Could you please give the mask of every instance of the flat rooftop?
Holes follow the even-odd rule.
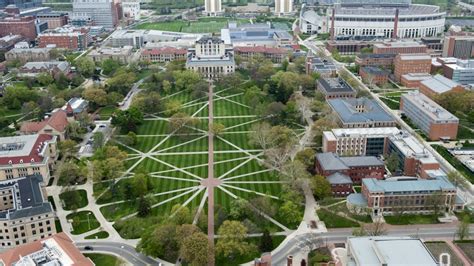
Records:
[[[373,45],[375,49],[376,48],[395,48],[414,47],[426,47],[426,45],[424,44],[412,41],[397,41],[393,42],[389,42],[377,43]]]
[[[417,81],[424,80],[428,79],[432,77],[431,74],[427,73],[410,73],[402,75],[402,78],[411,81]]]
[[[349,237],[348,240],[349,252],[355,259],[359,265],[371,266],[374,265],[406,265],[429,266],[435,266],[439,264],[421,240],[416,238],[404,237],[374,236],[376,237]]]
[[[388,113],[374,100],[366,98],[357,98],[353,99],[349,98],[341,99],[343,98],[337,98],[335,99],[329,99],[328,103],[335,112],[336,112],[343,123],[357,123],[380,122],[396,122],[392,115]]]
[[[425,95],[417,91],[412,91],[402,95],[401,98],[405,101],[409,101],[414,105],[422,112],[430,117],[435,121],[447,121],[455,123],[460,121],[459,119],[448,111],[435,102]],[[425,79],[422,83],[427,81]]]
[[[439,74],[436,75],[421,82],[421,83],[432,90],[433,91],[439,94],[441,94],[449,91],[458,86],[460,86],[460,84]]]
[[[336,93],[347,92],[347,93],[351,92],[355,92],[355,90],[346,82],[341,78],[319,78],[319,84],[323,87],[319,89],[321,89],[327,93]]]
[[[398,134],[390,136],[389,135],[389,139],[393,145],[395,145],[400,152],[406,157],[412,157],[417,159],[423,163],[434,163],[432,164],[439,163],[430,152],[426,150],[422,144],[412,135],[405,132],[401,133],[403,134]]]
[[[403,60],[429,60],[431,63],[431,56],[428,54],[399,54],[400,59]]]
[[[444,178],[430,179],[413,179],[413,177],[395,177],[392,179],[382,180],[378,180],[374,178],[366,178],[362,179],[363,185],[371,192],[382,192],[386,193],[399,194],[405,192],[434,191],[447,190],[456,190],[455,186],[453,185]]]
[[[379,128],[343,128],[333,129],[328,132],[332,132],[335,137],[370,137],[385,136],[383,137],[399,134],[401,130],[395,127],[381,127]]]

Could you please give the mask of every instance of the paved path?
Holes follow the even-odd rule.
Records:
[[[464,266],[465,265],[469,265],[471,264],[470,260],[466,257],[466,255],[462,250],[461,252],[460,248],[451,241],[446,241],[447,244],[462,262]]]

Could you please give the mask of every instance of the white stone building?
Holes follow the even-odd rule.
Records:
[[[235,64],[233,50],[232,48],[227,48],[223,40],[215,37],[204,37],[196,41],[195,48],[189,48],[186,63],[186,68],[200,73],[204,78],[213,79],[235,72]]]

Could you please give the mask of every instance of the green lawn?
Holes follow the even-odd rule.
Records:
[[[81,208],[87,206],[88,202],[87,198],[87,194],[85,190],[72,190],[74,191],[69,191],[61,193],[59,196],[63,204],[63,209],[66,210],[72,210]]]
[[[403,214],[405,215],[393,216],[387,216],[383,217],[388,224],[399,225],[421,224],[434,224],[439,223],[436,216],[432,215],[420,215],[412,214],[414,215]]]
[[[158,30],[179,32],[196,33],[220,33],[221,28],[226,28],[229,21],[234,21],[233,19],[223,18],[201,18],[197,21],[188,22],[182,21],[152,22],[154,23],[144,23],[137,26],[136,29]],[[237,22],[240,23],[249,23],[249,21],[245,19],[238,19]]]
[[[439,258],[439,254],[446,253],[450,254],[451,260],[451,266],[463,266],[463,263],[447,244],[444,242],[425,242],[425,244],[429,250],[435,258]]]
[[[110,118],[113,113],[117,110],[117,107],[115,106],[106,106],[101,108],[100,109],[98,113],[98,114],[101,120],[106,120]]]
[[[59,219],[55,219],[56,232],[59,233],[63,231],[62,228],[62,226]]]
[[[72,213],[66,216],[66,217],[68,221],[72,220],[72,225],[73,229],[72,234],[81,234],[92,230],[97,228],[101,225],[100,224],[96,219],[93,213],[89,211],[81,211],[76,213]]]
[[[474,261],[474,240],[466,240],[464,241],[456,241],[455,244],[459,247],[461,248],[471,261],[471,262]]]
[[[105,266],[119,266],[124,264],[123,261],[115,256],[106,254],[94,253],[85,253],[84,255],[89,258],[93,261],[95,265],[100,266],[104,265]]]
[[[327,228],[339,228],[356,227],[360,227],[360,225],[359,224],[348,219],[328,211],[324,209],[318,209],[317,214],[320,219],[320,220],[324,222]]]
[[[109,235],[109,233],[105,231],[101,231],[99,232],[85,237],[85,239],[103,239],[108,237]]]
[[[179,21],[173,21],[171,22],[166,22],[148,23],[144,23],[137,26],[136,29],[155,30],[172,31],[177,32],[181,32],[182,27],[183,27],[189,24],[187,22]]]
[[[455,168],[462,174],[472,183],[474,183],[474,174],[463,164],[456,158],[445,148],[439,145],[432,145],[433,148],[444,158]]]

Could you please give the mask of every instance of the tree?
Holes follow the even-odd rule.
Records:
[[[454,184],[456,188],[459,187],[465,189],[469,187],[469,182],[457,171],[451,171],[447,173],[447,177],[450,182]]]
[[[180,225],[190,223],[192,219],[191,217],[191,213],[188,207],[180,205],[181,204],[177,204],[173,206],[171,212],[173,215],[170,219],[171,222],[177,225]]]
[[[248,211],[248,203],[245,199],[239,198],[234,200],[230,203],[229,213],[229,217],[235,220],[242,220],[245,218],[246,218]]]
[[[374,223],[364,225],[364,230],[368,236],[378,236],[385,235],[387,232],[387,228],[386,230],[385,223],[380,219],[376,219]]]
[[[143,122],[143,113],[137,108],[132,106],[127,110],[120,110],[115,113],[112,117],[112,122],[111,120],[112,125],[120,127],[122,132],[131,132],[129,131],[135,132],[137,129],[138,125],[142,124]]]
[[[145,195],[148,193],[148,177],[147,175],[142,173],[137,173],[139,174],[135,174],[135,175],[132,182],[133,186],[132,185],[133,194],[137,197]]]
[[[112,77],[107,80],[107,84],[108,88],[106,89],[110,92],[113,91],[121,93],[122,95],[126,95],[136,80],[137,79],[135,73],[131,71],[127,71],[124,69],[120,69],[122,70],[117,71]]]
[[[138,211],[137,216],[140,217],[144,217],[148,216],[151,210],[151,207],[149,202],[148,199],[143,196],[141,196],[138,203]]]
[[[192,90],[192,97],[195,99],[197,99],[205,97],[209,90],[209,86],[208,82],[204,81],[205,80],[200,80],[200,81],[194,84],[190,85],[190,86]]]
[[[162,107],[161,101],[161,97],[158,92],[150,91],[152,92],[149,92],[141,93],[134,98],[132,104],[132,106],[134,106],[144,113],[156,113],[160,111],[161,111]]]
[[[248,106],[256,106],[262,102],[264,101],[266,94],[265,92],[255,85],[245,89],[244,96],[244,101],[250,105]]]
[[[215,123],[211,124],[210,132],[211,131],[215,136],[218,136],[222,134],[225,130],[225,126],[223,124],[219,123]]]
[[[325,177],[320,175],[315,175],[311,180],[313,191],[317,198],[319,199],[323,199],[331,196],[332,195],[331,186],[330,184]]]
[[[201,231],[196,225],[190,224],[183,224],[176,227],[176,239],[178,246],[182,246],[182,245],[188,236],[189,237],[194,234],[196,233],[200,233]]]
[[[183,259],[191,265],[196,266],[207,265],[208,261],[210,248],[209,241],[206,235],[202,232],[198,232],[192,234],[186,238],[181,246],[180,250],[180,254]]]
[[[445,197],[442,192],[438,191],[435,192],[425,197],[425,207],[432,210],[435,217],[436,215],[436,217],[441,213],[439,212],[444,212],[444,209],[442,209],[443,205],[444,205]]]
[[[243,82],[243,78],[241,74],[237,72],[234,72],[234,73],[227,75],[223,78],[218,80],[218,86],[225,88],[231,88],[229,89],[234,90]]]
[[[273,139],[270,133],[271,127],[269,123],[263,122],[264,123],[259,123],[252,125],[251,129],[251,133],[249,135],[249,142],[253,145],[255,145],[265,150],[273,146]]]
[[[398,170],[399,166],[399,159],[395,152],[394,154],[392,151],[386,161],[386,166],[388,170],[392,173],[393,173]]]
[[[124,140],[127,145],[133,146],[137,144],[137,137],[136,133],[135,133],[131,131],[129,131],[125,137]]]
[[[73,140],[66,139],[68,140],[60,141],[58,147],[60,152],[66,159],[72,156],[76,149],[76,145],[77,143]]]
[[[39,112],[38,104],[37,103],[33,101],[28,101],[30,102],[26,102],[22,105],[21,112],[25,117],[34,117],[38,116]]]
[[[201,80],[201,76],[197,72],[190,70],[185,70],[181,71],[175,71],[173,72],[173,76],[175,80],[175,85],[178,89],[183,90],[188,88],[197,83]]]
[[[307,148],[303,150],[298,152],[295,157],[295,160],[302,162],[306,167],[307,169],[311,169],[314,167],[315,159],[315,151],[311,148]]]
[[[107,92],[104,90],[98,87],[94,87],[86,89],[82,92],[82,97],[97,106],[104,106],[108,104]]]
[[[197,125],[199,123],[199,119],[194,117],[192,117],[184,113],[180,112],[175,114],[169,119],[168,130],[169,132],[173,132],[179,134],[184,134],[184,135],[188,134],[190,129],[187,127],[192,127]]]
[[[178,100],[169,100],[164,103],[165,107],[164,114],[168,116],[171,116],[177,113],[182,106],[182,103]]]
[[[84,76],[87,77],[89,77],[93,75],[95,70],[95,63],[90,58],[86,57],[81,57],[75,61],[75,65],[80,73]]]
[[[138,250],[143,253],[154,257],[159,257],[164,259],[168,261],[176,261],[178,257],[179,252],[179,248],[176,241],[176,225],[170,224],[158,224],[155,228],[144,233],[141,238],[140,242],[138,246]]]
[[[293,72],[287,72],[279,71],[271,77],[271,80],[274,85],[275,86],[271,86],[270,94],[274,95],[276,100],[283,103],[286,103],[292,94],[299,88],[300,84],[299,75]]]
[[[107,75],[113,74],[121,65],[119,61],[112,59],[106,59],[101,62],[101,67],[103,71],[104,74]]]
[[[273,244],[272,239],[268,230],[266,228],[263,232],[263,233],[260,240],[259,249],[261,253],[273,251]]]
[[[47,86],[54,82],[54,80],[52,76],[47,72],[43,72],[39,74],[38,74],[36,78],[38,82],[39,83],[43,86]]]
[[[63,185],[73,185],[77,182],[80,175],[80,170],[78,166],[74,163],[70,161],[65,161],[67,162],[62,163],[59,168],[58,170],[58,174],[60,182],[59,183]]]
[[[297,209],[299,209],[297,205],[293,202],[291,201],[285,201],[279,210],[279,215],[282,219],[286,221],[287,224],[294,225],[298,225],[301,221],[303,217],[302,218],[301,212]]]
[[[461,222],[458,226],[457,234],[460,240],[464,240],[470,236],[470,219],[469,215],[464,215],[462,218]]]
[[[16,87],[8,86],[3,93],[2,102],[2,104],[8,108],[9,109],[13,109],[17,110],[21,108],[23,103],[32,101],[35,102],[38,100],[39,96],[37,91],[24,87]]]
[[[221,256],[232,262],[235,258],[243,255],[251,251],[253,247],[248,242],[244,241],[247,236],[247,229],[241,222],[235,221],[224,221],[224,223],[219,227],[218,232],[219,237],[216,244],[216,252]]]
[[[105,139],[104,134],[101,132],[95,132],[93,135],[93,148],[96,149],[102,147],[104,145]]]

